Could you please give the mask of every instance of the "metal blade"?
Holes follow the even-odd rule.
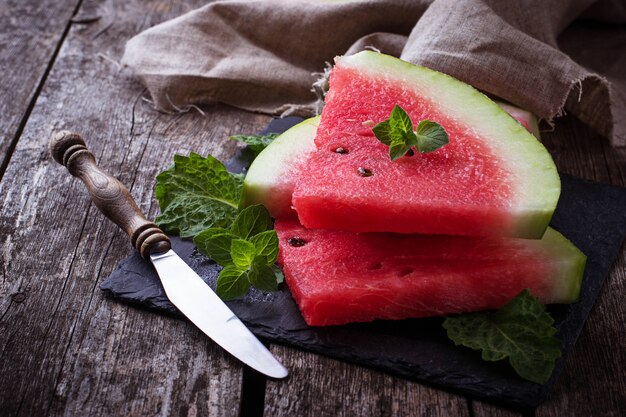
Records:
[[[288,375],[288,371],[246,327],[211,289],[172,249],[164,253],[151,255],[150,257],[157,271],[169,300],[192,322],[214,341],[238,359],[257,371],[274,378],[283,378]]]

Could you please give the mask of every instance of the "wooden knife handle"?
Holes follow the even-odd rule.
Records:
[[[104,215],[125,231],[130,238],[132,244],[144,259],[149,259],[149,254],[165,252],[171,248],[170,240],[156,224],[147,220],[135,202],[127,188],[115,178],[99,168],[92,153],[88,150],[84,141],[79,134],[65,131],[56,134],[49,143],[50,152],[55,160],[66,167],[71,174],[81,179],[86,186],[95,204]]]

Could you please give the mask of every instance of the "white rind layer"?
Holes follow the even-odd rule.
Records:
[[[263,204],[273,217],[295,216],[295,212],[291,207],[291,199],[295,183],[292,173],[315,149],[314,139],[319,122],[319,117],[315,117],[303,121],[289,129],[278,137],[260,153],[249,168],[244,181],[242,207],[257,204]]]

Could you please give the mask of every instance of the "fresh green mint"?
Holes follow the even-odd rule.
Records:
[[[375,135],[381,142],[389,147],[389,155],[391,160],[395,160],[406,155],[411,153],[413,146],[419,153],[427,153],[434,152],[448,143],[448,136],[444,128],[436,122],[425,120],[420,121],[415,131],[413,128],[413,124],[408,114],[400,106],[396,105],[390,115],[389,119],[382,121],[371,129]]]
[[[271,218],[266,208],[261,205],[252,205],[239,212],[229,228],[219,227],[210,228],[201,232],[193,239],[199,251],[224,267],[218,276],[216,292],[222,298],[226,300],[242,297],[246,293],[251,285],[261,290],[268,291],[275,291],[279,283],[283,281],[282,272],[274,265],[278,257],[278,238],[273,226]]]
[[[229,173],[221,162],[209,155],[205,158],[192,152],[188,157],[175,155],[174,166],[158,175],[155,193],[162,213],[156,220],[157,224],[166,231],[185,237],[195,236],[193,240],[200,251],[224,267],[218,278],[216,293],[224,299],[233,299],[245,295],[251,285],[265,291],[276,290],[278,285],[284,278],[279,268],[274,265],[278,256],[278,239],[270,215],[265,207],[258,205],[246,208],[238,212],[238,205],[241,197],[243,176]]]
[[[167,232],[178,234],[182,237],[189,237],[194,236],[204,230],[213,227],[228,227],[235,218],[241,196],[243,179],[241,175],[229,173],[221,162],[209,155],[205,158],[195,153],[191,153],[188,157],[178,155],[174,155],[174,166],[158,175],[155,193],[162,214],[156,218],[156,223]]]
[[[446,318],[442,326],[447,330],[448,337],[454,341],[456,345],[462,345],[477,350],[482,350],[482,359],[488,361],[498,361],[507,358],[515,371],[523,378],[541,384],[547,382],[554,368],[556,359],[561,356],[559,340],[555,336],[556,330],[553,325],[554,320],[536,298],[530,295],[529,290],[525,290],[496,312],[484,312],[470,313]]]
[[[244,239],[248,239],[263,232],[273,229],[273,224],[270,216],[266,208],[260,205],[255,205],[242,210],[237,216],[230,228],[232,233]]]
[[[238,141],[247,144],[256,157],[262,151],[275,139],[280,135],[276,133],[270,133],[265,135],[240,135],[230,136],[229,139]]]

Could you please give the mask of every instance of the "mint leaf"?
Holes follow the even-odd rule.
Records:
[[[231,232],[243,239],[248,239],[252,236],[273,228],[271,217],[266,208],[262,205],[252,205],[242,210],[236,217],[231,227]]]
[[[199,251],[219,264],[223,266],[229,265],[233,263],[231,252],[232,240],[239,238],[223,228],[211,228],[199,233],[193,240]]]
[[[420,153],[427,153],[435,151],[448,143],[448,136],[442,126],[434,122],[426,120],[422,121],[418,124],[417,131],[413,131],[413,124],[408,114],[400,106],[396,105],[390,114],[389,119],[382,121],[371,129],[380,142],[390,147],[389,156],[392,161],[402,157],[411,152],[414,146]]]
[[[262,151],[275,139],[280,135],[276,133],[270,133],[265,135],[240,135],[230,136],[229,139],[238,141],[247,144],[248,146],[256,156]]]
[[[507,358],[515,371],[522,377],[533,382],[543,384],[548,380],[553,371],[556,359],[561,356],[559,340],[554,336],[556,330],[553,326],[554,321],[535,297],[531,296],[529,290],[523,290],[520,294],[496,312],[485,312],[471,313],[445,319],[443,326],[447,331],[448,337],[453,340],[456,345],[462,345],[477,350],[482,350],[482,359],[488,361],[497,361]]]
[[[248,291],[250,284],[247,275],[247,271],[240,269],[233,265],[224,268],[220,273],[217,280],[216,292],[218,296],[224,300],[229,300],[242,297]]]
[[[389,155],[392,161],[404,156],[405,155],[409,152],[410,148],[411,147],[407,145],[403,142],[399,141],[395,142],[394,141],[391,145],[390,144]]]
[[[404,109],[402,109],[399,105],[395,105],[390,115],[389,121],[392,132],[398,132],[402,137],[406,136],[409,140],[413,131],[413,124],[409,116]]]
[[[193,239],[200,251],[211,258],[224,267],[218,278],[218,295],[226,300],[242,297],[248,291],[250,284],[263,291],[275,291],[279,283],[283,282],[284,276],[275,264],[278,254],[278,239],[275,230],[269,230],[253,236],[248,240],[241,239],[237,236],[222,228],[212,228],[204,231]]]
[[[377,138],[385,145],[390,146],[394,140],[392,136],[392,130],[389,119],[381,122],[372,128],[372,130]]]
[[[263,257],[265,260],[265,264],[270,265],[274,264],[276,262],[278,255],[278,238],[275,230],[269,230],[254,236],[249,241],[254,244],[257,257]]]
[[[205,158],[195,153],[188,156],[174,155],[174,166],[158,175],[155,193],[162,213],[156,218],[156,222],[164,231],[177,234],[183,237],[193,236],[208,228],[215,227],[224,227],[230,225],[237,213],[237,207],[240,199],[243,180],[242,176],[229,173],[221,162],[209,155]]]
[[[230,299],[242,296],[248,290],[250,283],[259,289],[273,292],[284,278],[281,271],[274,265],[278,256],[278,239],[276,231],[272,229],[272,220],[266,208],[260,205],[255,205],[242,210],[235,219],[230,229],[218,228],[210,228],[201,232],[193,239],[200,252],[225,267],[224,277],[222,280],[221,289],[218,295],[225,294]],[[247,281],[245,286],[240,280]]]
[[[272,266],[266,264],[265,259],[262,257],[254,260],[248,272],[248,279],[253,286],[264,291],[277,291],[277,281],[275,273]]]
[[[256,255],[256,250],[254,244],[248,241],[241,239],[233,239],[231,246],[231,255],[234,265],[241,269],[248,269],[252,263]]]
[[[241,197],[243,177],[237,174],[228,173],[221,162],[209,155],[205,158],[192,152],[188,157],[175,155],[174,164],[171,168],[159,174],[155,191],[162,213],[155,221],[166,231],[178,234],[182,237],[194,236],[194,241],[199,251],[225,268],[219,274],[216,293],[225,300],[241,297],[248,291],[251,283],[261,290],[276,290],[278,283],[283,282],[282,272],[274,265],[278,256],[278,240],[271,217],[263,205],[254,205],[237,212],[238,204]],[[243,141],[253,145],[260,141],[266,144],[277,135],[270,135],[262,138],[244,137]]]
[[[420,153],[429,153],[439,149],[448,143],[448,136],[444,128],[437,123],[428,120],[424,120],[419,123],[416,131],[417,141],[417,148]]]

